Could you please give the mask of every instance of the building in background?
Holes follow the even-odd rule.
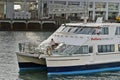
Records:
[[[85,9],[85,5],[87,7],[87,11],[89,19],[90,20],[96,20],[97,16],[98,18],[99,16],[104,18],[104,20],[116,19],[115,18],[116,16],[120,14],[120,0],[49,0],[49,9],[48,14],[54,16],[52,17],[63,15],[68,19],[71,18],[73,19],[73,17],[79,19],[81,19],[84,14]]]
[[[4,13],[5,15],[5,2],[1,1],[0,4],[0,19],[4,19],[5,17]]]
[[[116,16],[120,14],[120,0],[0,0],[0,19],[38,19],[36,20],[43,19],[48,19],[65,18],[67,20],[81,20],[83,16],[88,16],[89,18],[89,20],[96,20],[97,17],[103,17],[105,21],[106,20],[114,20]],[[86,13],[87,15],[84,14]]]

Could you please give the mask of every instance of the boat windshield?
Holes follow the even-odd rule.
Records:
[[[70,26],[66,27],[65,27],[59,32],[66,32],[80,34],[95,34],[96,28],[94,27],[88,27],[84,26],[86,27],[81,26],[77,27],[73,26],[68,27]]]
[[[55,50],[54,53],[65,55],[69,55],[80,54],[86,54],[94,52],[93,51],[93,47],[91,46],[85,45],[81,46],[71,45],[65,45],[65,44],[60,47],[60,48]]]

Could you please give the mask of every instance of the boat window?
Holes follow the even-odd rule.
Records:
[[[83,28],[78,29],[75,33],[80,34],[95,34],[95,28],[86,27],[85,29],[85,27]]]
[[[79,50],[80,54],[85,54],[89,53],[88,46],[81,46]]]
[[[93,46],[89,46],[89,53],[93,53]]]
[[[82,26],[77,27],[75,26],[65,26],[67,27],[63,27],[61,30],[61,32],[67,32],[79,34],[86,34],[95,35],[97,30],[96,27],[92,27]],[[109,34],[109,32],[108,27],[103,27],[101,28],[100,29],[100,34],[104,35]],[[120,26],[118,30],[118,27],[116,30],[116,34],[120,34]]]
[[[80,27],[82,26],[76,27],[69,26],[67,27],[62,28],[61,32],[67,32],[79,34],[89,34],[94,35],[96,30],[96,28],[92,27],[82,27],[84,26]]]
[[[73,29],[71,28],[67,31],[69,32]]]
[[[83,28],[78,28],[73,32],[76,33],[78,34],[82,29]]]
[[[120,44],[118,44],[118,51],[120,51]]]
[[[120,44],[118,44],[118,51],[120,51]]]
[[[93,53],[93,46],[83,45],[85,46],[81,46],[74,54],[84,54]]]
[[[62,29],[61,32],[72,32],[72,33],[77,29],[73,27],[66,27]]]
[[[83,46],[74,46],[73,50],[72,48],[71,51],[72,49],[71,54],[88,54],[89,53],[89,49],[87,45]]]
[[[68,31],[70,28],[71,27],[66,27],[61,31],[64,32],[68,32]]]
[[[93,53],[93,47],[91,46],[86,45],[82,46],[68,45],[66,45],[66,48],[62,49],[61,47],[62,51],[61,49],[62,52],[60,53],[65,54],[84,54]]]
[[[80,28],[75,28],[77,29],[73,32],[76,33],[79,29]]]
[[[78,27],[74,27],[70,26],[71,27],[67,26],[69,27],[65,27],[60,31],[63,32],[68,32],[72,33],[77,32],[75,31],[82,29]]]
[[[92,28],[87,28],[85,29],[84,29],[79,33],[84,34],[90,34],[92,30]]]
[[[120,35],[120,27],[117,27],[116,30],[115,35]]]
[[[69,32],[74,33],[78,28],[75,27],[75,29],[73,26]]]
[[[62,32],[65,28],[65,27],[61,30]]]
[[[109,32],[108,27],[102,27],[100,34],[107,35],[105,34],[109,34]]]
[[[110,52],[114,52],[115,50],[114,45],[112,44],[110,45],[98,45],[98,51],[99,53]]]

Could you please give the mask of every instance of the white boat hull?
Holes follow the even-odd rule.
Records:
[[[30,57],[30,55],[24,55],[23,53],[21,54],[22,53],[17,53],[17,57],[20,70],[24,70],[37,69],[45,70],[46,68],[46,63],[44,59],[39,59],[38,56],[31,56],[33,55],[32,53]]]
[[[106,55],[107,57],[109,56],[110,59],[108,60],[105,56],[105,55],[98,56],[97,54],[94,58],[93,60],[93,57],[89,55],[89,56],[71,56],[65,57],[66,56],[61,56],[55,57],[57,56],[46,57],[47,67],[48,71],[48,75],[60,75],[64,74],[62,75],[77,74],[82,74],[91,73],[98,72],[107,71],[120,70],[120,58],[119,61],[117,57],[119,57],[120,55],[119,53],[116,53],[116,57],[113,53],[113,55],[111,54],[112,55]]]

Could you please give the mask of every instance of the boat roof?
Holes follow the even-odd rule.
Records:
[[[100,27],[104,26],[108,26],[109,27],[113,25],[114,26],[119,26],[120,24],[120,23],[65,23],[67,24],[63,24],[61,25],[70,26],[74,26],[72,27],[76,26],[74,27],[79,26],[77,27],[82,26],[95,27],[101,26]]]

